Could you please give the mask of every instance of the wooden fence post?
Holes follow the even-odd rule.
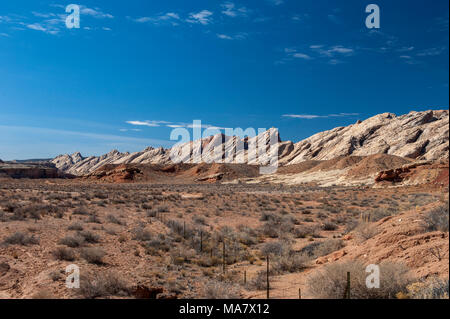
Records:
[[[269,255],[267,255],[267,296],[266,296],[268,300],[270,298],[269,289],[270,291],[269,276]]]

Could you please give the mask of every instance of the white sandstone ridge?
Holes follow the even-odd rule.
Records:
[[[374,116],[364,121],[345,127],[338,127],[332,130],[319,133],[295,144],[292,152],[280,160],[280,164],[296,164],[308,160],[327,160],[342,156],[352,155],[357,156],[365,156],[377,154],[386,154],[420,160],[434,160],[448,158],[449,154],[449,110],[444,110],[435,111],[413,112],[400,116],[390,113],[385,113]]]
[[[182,147],[189,147],[190,151],[185,154],[185,163],[189,157],[192,163],[211,162],[221,158],[229,158],[229,154],[235,154],[232,159],[249,164],[260,164],[260,159],[257,154],[248,151],[250,145],[260,138],[267,149],[272,150],[269,146],[270,137],[278,139],[278,149],[279,165],[287,165],[300,163],[307,160],[326,160],[348,155],[363,156],[379,154],[387,154],[420,160],[426,160],[449,159],[449,110],[444,110],[435,111],[413,112],[400,116],[390,113],[379,114],[364,121],[345,127],[340,127],[316,134],[295,144],[289,141],[281,142],[277,130],[271,129],[253,138],[241,138],[234,136],[227,136],[220,134],[185,144],[172,149],[157,148],[149,147],[140,152],[130,153],[121,153],[116,150],[98,157],[93,156],[85,158],[78,152],[71,155],[61,155],[52,160],[56,167],[67,173],[78,175],[91,173],[105,164],[157,164],[164,165],[172,163],[170,153],[182,154]],[[219,155],[212,151],[218,147],[223,150]]]

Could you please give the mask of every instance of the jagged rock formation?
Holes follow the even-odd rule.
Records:
[[[294,145],[294,150],[287,156],[279,160],[283,164],[295,164],[307,160],[328,160],[339,156],[356,155],[366,156],[376,154],[387,154],[421,160],[434,160],[449,157],[449,110],[436,111],[414,112],[400,116],[390,113],[379,114],[364,121],[345,127],[339,127],[332,130],[319,133]]]
[[[227,136],[220,134],[167,149],[150,147],[141,152],[129,153],[121,153],[116,150],[98,157],[93,156],[85,158],[79,153],[68,155],[61,155],[52,160],[56,167],[65,172],[76,175],[83,175],[91,173],[106,164],[154,164],[165,165],[173,163],[170,155],[177,154],[179,159],[186,163],[188,158],[192,159],[189,163],[216,162],[221,159],[226,163],[246,163],[252,165],[262,164],[266,166],[267,160],[259,156],[258,152],[249,152],[249,146],[256,144],[258,140],[262,141],[261,145],[274,152],[269,146],[270,138],[278,140],[278,157],[280,166],[297,164],[310,160],[328,160],[343,156],[366,156],[378,154],[385,154],[418,160],[426,160],[449,159],[449,110],[435,111],[413,112],[400,116],[390,113],[383,113],[346,127],[340,127],[316,134],[295,144],[289,141],[281,142],[277,129],[271,129],[255,137],[242,139],[235,136]],[[218,153],[213,151],[217,149],[222,150]]]

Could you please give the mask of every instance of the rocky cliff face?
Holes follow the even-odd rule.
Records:
[[[437,111],[413,112],[400,116],[390,113],[380,114],[361,122],[345,127],[339,127],[332,130],[319,133],[294,145],[294,150],[279,161],[283,164],[296,164],[306,160],[326,160],[338,157],[351,155],[364,156],[378,154],[386,154],[421,160],[433,160],[449,157],[449,110]]]
[[[48,163],[30,163],[0,162],[0,177],[19,178],[28,178],[32,179],[49,178],[61,178],[70,177],[56,168],[54,164]]]
[[[163,165],[172,163],[170,154],[178,154],[180,158],[192,158],[192,163],[212,162],[218,159],[229,159],[229,154],[235,154],[230,160],[252,164],[260,164],[264,161],[258,155],[248,151],[250,145],[260,139],[265,147],[269,147],[270,138],[278,140],[278,149],[279,165],[297,164],[309,160],[327,160],[342,156],[364,156],[378,154],[386,154],[420,160],[435,160],[449,157],[449,110],[436,111],[414,112],[400,116],[390,113],[380,114],[361,122],[345,127],[339,127],[332,130],[319,133],[295,144],[289,141],[282,143],[276,130],[272,129],[253,138],[243,138],[225,136],[221,134],[178,146],[171,149],[155,148],[150,147],[141,152],[129,153],[121,153],[115,150],[99,157],[82,157],[80,153],[59,156],[52,160],[56,167],[65,172],[76,175],[82,175],[91,173],[106,164],[159,164]],[[223,151],[218,154],[213,151],[217,147]]]

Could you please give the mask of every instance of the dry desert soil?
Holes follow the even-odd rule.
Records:
[[[144,182],[120,183],[82,178],[70,179],[0,179],[0,298],[267,298],[267,258],[269,258],[269,298],[343,298],[346,286],[346,273],[351,272],[351,297],[359,298],[448,298],[449,249],[448,216],[448,185],[404,185],[400,187],[340,186],[318,187],[311,185],[220,183],[206,180],[202,183],[186,180],[182,183],[150,183]],[[365,267],[370,264],[379,265],[381,274],[381,288],[373,290],[365,289]],[[80,268],[81,286],[78,290],[66,288],[66,267],[73,264]]]

